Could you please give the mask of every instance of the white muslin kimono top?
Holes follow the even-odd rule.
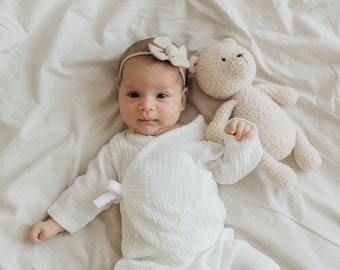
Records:
[[[72,186],[67,189],[48,210],[49,215],[70,233],[75,232],[91,221],[95,216],[115,203],[119,203],[122,220],[122,257],[114,269],[168,269],[151,266],[153,262],[142,264],[143,260],[155,260],[161,263],[175,262],[176,258],[184,264],[196,255],[214,245],[224,227],[225,209],[223,201],[219,198],[217,183],[227,185],[237,182],[257,166],[262,154],[262,148],[257,135],[243,142],[236,142],[234,136],[225,134],[224,142],[216,143],[205,141],[205,132],[207,127],[202,116],[198,116],[195,120],[188,124],[155,137],[140,135],[129,129],[115,135],[108,144],[101,149],[97,157],[90,163],[86,174],[77,178]],[[101,196],[103,207],[97,207],[93,201]],[[113,184],[113,189],[108,193],[108,183]],[[132,260],[135,267],[128,268]],[[171,269],[185,269],[180,267]]]

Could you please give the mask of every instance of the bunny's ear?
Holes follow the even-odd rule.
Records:
[[[222,42],[227,43],[232,43],[236,44],[237,43],[236,40],[232,39],[234,38],[226,37],[228,38],[224,38],[222,41]]]
[[[199,57],[197,56],[192,56],[189,60],[190,63],[189,72],[195,75],[196,73],[197,64],[199,59]]]

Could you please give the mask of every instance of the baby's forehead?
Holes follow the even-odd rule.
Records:
[[[120,74],[122,80],[127,70],[130,73],[136,72],[141,70],[145,72],[149,70],[152,72],[162,72],[160,71],[166,72],[167,75],[173,76],[176,81],[176,84],[179,83],[183,86],[185,86],[184,80],[183,80],[180,67],[173,66],[169,61],[161,61],[152,55],[141,55],[132,57],[125,62]],[[185,72],[182,73],[185,74]]]
[[[152,56],[137,56],[139,57],[134,57],[128,60],[124,65],[122,72],[123,75],[126,70],[136,69],[141,68],[147,70],[147,67],[157,66],[162,68],[162,71],[164,67],[165,68],[170,71],[171,70],[179,73],[179,68],[172,65],[170,62],[166,61],[160,61],[154,57]]]
[[[146,57],[142,56],[129,59],[125,64],[122,71],[122,81],[125,81],[125,84],[131,83],[133,82],[138,83],[136,82],[142,83],[143,81],[152,79],[155,83],[165,79],[168,83],[175,84],[182,84],[182,79],[179,68],[172,65],[170,63],[157,60],[153,60],[152,57]]]

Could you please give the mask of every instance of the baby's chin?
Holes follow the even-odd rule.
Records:
[[[161,128],[147,128],[149,127],[143,128],[132,128],[133,131],[137,134],[147,136],[158,136],[175,129],[183,125],[184,124],[178,123],[176,123],[176,124],[169,126]]]

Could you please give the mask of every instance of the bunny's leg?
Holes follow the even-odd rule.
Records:
[[[288,190],[297,184],[297,176],[295,172],[288,166],[273,158],[268,152],[263,149],[263,155],[259,165],[263,171],[268,177],[273,184],[280,189],[284,190]]]
[[[311,145],[303,131],[300,127],[296,125],[296,141],[295,146],[293,150],[294,157],[297,164],[301,169],[305,171],[314,169],[319,167],[321,163],[321,158],[319,152]]]

